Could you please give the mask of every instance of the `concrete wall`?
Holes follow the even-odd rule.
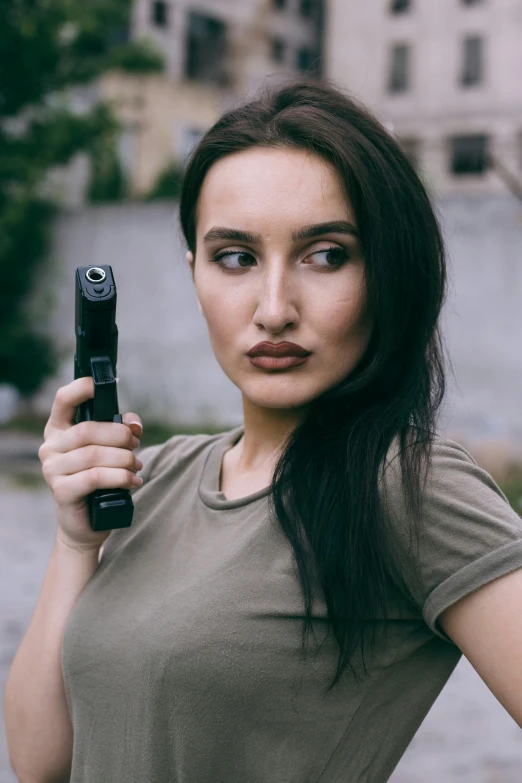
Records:
[[[522,445],[522,205],[509,195],[487,197],[451,197],[439,203],[450,260],[450,290],[443,318],[443,327],[455,376],[448,395],[448,424],[455,431],[473,439],[511,438]]]
[[[50,329],[65,353],[61,375],[48,382],[36,400],[37,409],[48,413],[57,387],[72,380],[72,353],[74,349],[74,271],[78,265],[111,264],[118,288],[117,322],[119,329],[119,393],[121,410],[135,410],[146,419],[188,424],[212,423],[226,428],[242,421],[240,393],[223,372],[213,355],[204,320],[197,307],[193,285],[178,232],[176,207],[172,203],[91,208],[62,215],[56,223],[53,262],[43,279],[31,305],[37,312],[51,308],[53,315]],[[455,377],[449,376],[449,390],[442,425],[463,440],[507,439],[522,443],[522,206],[510,196],[454,197],[438,203],[449,251],[451,286],[442,322]]]
[[[177,231],[177,219],[174,204],[99,207],[63,214],[56,223],[52,271],[40,281],[40,292],[32,306],[39,306],[54,296],[53,317],[50,327],[60,347],[67,352],[59,378],[49,381],[36,400],[38,410],[49,411],[57,387],[73,380],[72,357],[74,350],[74,279],[76,266],[107,264],[112,266],[118,292],[117,317],[119,336],[118,374],[120,410],[135,410],[145,419],[183,423],[215,423],[233,426],[241,421],[240,394],[221,370],[215,359],[207,336],[206,323],[198,310],[191,277]]]

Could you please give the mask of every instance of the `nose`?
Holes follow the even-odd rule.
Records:
[[[287,271],[281,266],[266,267],[259,279],[259,289],[257,295],[257,304],[254,316],[254,323],[269,332],[275,334],[282,332],[285,328],[297,326],[299,319],[298,296],[297,288]]]

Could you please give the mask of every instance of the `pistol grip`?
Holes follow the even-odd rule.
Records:
[[[97,421],[113,421],[115,415],[118,411],[116,383],[110,359],[106,356],[91,357],[92,376],[94,381],[94,389],[93,418]]]

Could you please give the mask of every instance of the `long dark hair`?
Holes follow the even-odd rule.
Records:
[[[375,650],[377,629],[384,630],[386,623],[372,621],[387,616],[390,585],[394,585],[408,598],[409,594],[397,569],[381,485],[389,451],[400,459],[402,489],[417,541],[422,514],[422,485],[427,478],[437,415],[445,393],[444,349],[438,321],[446,294],[446,268],[444,244],[437,216],[418,174],[394,138],[364,106],[328,80],[303,79],[274,88],[264,86],[251,101],[227,111],[206,133],[187,160],[181,193],[180,220],[186,243],[195,256],[197,199],[205,176],[213,163],[230,154],[253,147],[289,147],[315,153],[336,168],[354,212],[364,258],[368,297],[374,316],[374,329],[367,350],[357,366],[342,382],[313,401],[309,415],[289,436],[274,471],[269,498],[271,518],[277,520],[293,549],[304,598],[305,612],[301,654],[306,655],[307,634],[313,630],[312,607],[315,584],[320,587],[328,613],[328,631],[332,631],[340,649],[335,674],[327,692],[336,685],[348,665],[357,679],[352,662],[353,652],[361,644],[363,669],[367,675],[364,653],[365,628],[372,631],[370,650]]]

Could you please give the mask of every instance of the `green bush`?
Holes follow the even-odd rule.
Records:
[[[159,174],[154,184],[146,197],[147,201],[158,200],[175,200],[179,199],[181,190],[182,174],[182,167],[176,162],[172,162]]]
[[[124,71],[124,72],[140,74],[159,73],[164,71],[165,61],[163,54],[155,47],[153,43],[147,40],[142,41],[130,42],[119,47],[114,52],[109,61],[110,68]]]
[[[50,229],[55,207],[43,194],[49,171],[58,166],[66,165],[80,152],[90,153],[94,166],[89,196],[95,201],[119,199],[126,194],[125,181],[114,152],[118,127],[109,108],[100,104],[84,110],[74,104],[76,87],[91,83],[107,70],[116,67],[135,73],[149,73],[163,69],[162,57],[149,43],[122,43],[128,31],[131,0],[18,0],[2,4],[0,36],[0,270],[2,277],[0,292],[0,383],[12,384],[28,398],[39,389],[46,377],[55,373],[58,358],[41,322],[32,324],[29,309],[25,306],[40,267],[45,263],[50,243]]]
[[[118,158],[113,148],[108,147],[99,156],[92,155],[91,160],[91,174],[87,196],[88,200],[92,203],[98,203],[120,201],[126,198],[129,192],[128,183]]]

